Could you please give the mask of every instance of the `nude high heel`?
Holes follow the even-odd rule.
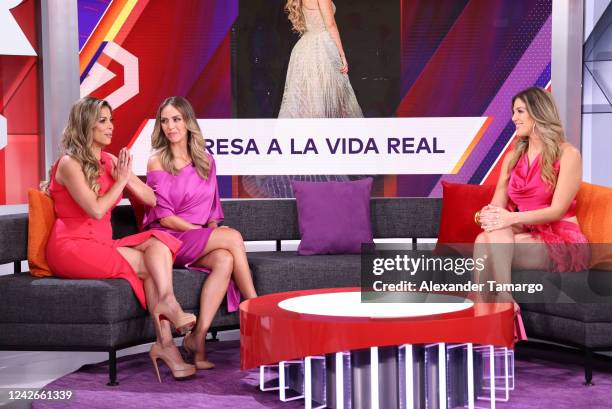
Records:
[[[160,322],[163,318],[171,322],[171,323],[181,335],[185,334],[191,330],[195,325],[196,321],[196,317],[194,314],[186,313],[182,311],[173,313],[167,305],[162,303],[158,303],[153,312],[153,316],[158,329],[160,329]]]
[[[157,360],[160,359],[168,366],[172,373],[172,376],[177,380],[182,380],[196,374],[196,369],[194,365],[185,363],[182,359],[179,361],[175,358],[171,358],[166,352],[162,346],[157,343],[154,343],[151,348],[149,354],[155,369],[158,380],[161,384],[161,376],[158,367]]]
[[[193,350],[191,346],[189,345],[192,341],[193,333],[188,333],[183,340],[183,347],[187,353],[193,355],[195,367],[200,370],[207,370],[215,368],[215,364],[207,360],[195,360],[196,350]]]

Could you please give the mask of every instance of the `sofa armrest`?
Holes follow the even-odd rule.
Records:
[[[26,213],[18,214],[4,215],[0,216],[0,264],[15,262],[19,262],[27,259],[28,227],[28,216]]]

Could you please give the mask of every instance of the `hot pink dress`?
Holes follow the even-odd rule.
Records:
[[[126,260],[118,251],[117,247],[131,247],[139,245],[153,236],[165,243],[174,255],[181,245],[180,241],[165,232],[149,231],[127,236],[117,240],[112,240],[111,211],[121,198],[108,210],[102,219],[97,220],[88,215],[74,200],[67,189],[56,181],[55,176],[57,163],[52,172],[49,192],[54,201],[54,207],[56,218],[47,243],[46,254],[49,266],[54,275],[65,278],[88,279],[122,278],[128,281],[142,307],[146,309],[146,303],[143,283]],[[98,179],[101,195],[107,192],[115,182],[112,176],[112,157],[102,151],[101,159],[102,171]]]
[[[551,270],[557,272],[581,271],[587,269],[590,261],[590,250],[587,237],[581,232],[579,224],[567,221],[560,220],[546,224],[526,225],[526,229],[533,237],[541,240],[546,244],[551,262]],[[541,177],[540,157],[538,153],[530,167],[527,154],[525,152],[510,173],[508,188],[508,195],[519,211],[529,211],[544,208],[551,205],[554,192]],[[575,197],[562,219],[570,218],[576,215],[576,202]],[[554,165],[557,175],[560,168],[560,164],[558,160]]]
[[[174,175],[162,170],[151,171],[147,173],[147,184],[154,190],[157,202],[155,207],[146,209],[143,221],[143,228],[148,229],[159,230],[172,235],[183,243],[177,254],[175,265],[195,270],[209,272],[209,270],[191,266],[194,262],[200,258],[214,229],[205,227],[210,220],[222,221],[224,216],[220,200],[216,178],[216,169],[213,156],[209,154],[210,166],[210,171],[207,179],[201,179],[194,166],[190,164],[181,169]],[[186,231],[177,231],[161,226],[160,219],[173,215],[177,216],[193,224],[201,226],[200,228]],[[228,289],[228,311],[232,312],[238,309],[240,298],[240,294],[233,280]]]

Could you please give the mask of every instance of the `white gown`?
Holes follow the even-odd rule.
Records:
[[[341,73],[342,62],[336,44],[327,30],[320,9],[310,9],[303,7],[306,26],[306,31],[295,45],[290,56],[283,97],[278,118],[332,118],[363,117],[362,111],[359,105],[347,74]],[[281,198],[294,197],[290,180],[319,182],[334,181],[344,181],[361,178],[360,176],[330,175],[301,175],[297,176],[279,175],[269,176],[243,176],[242,181],[245,190],[253,197],[270,197]]]
[[[359,105],[347,74],[340,72],[342,62],[336,44],[327,30],[320,9],[302,8],[305,19],[306,31],[295,45],[290,57],[279,118],[350,118],[363,117],[362,111]]]

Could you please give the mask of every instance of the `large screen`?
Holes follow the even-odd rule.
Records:
[[[116,152],[125,145],[133,150],[136,172],[144,176],[150,149],[150,137],[158,105],[168,96],[183,95],[193,104],[209,149],[216,159],[222,197],[291,197],[290,180],[350,180],[373,176],[373,196],[441,196],[441,182],[495,183],[501,156],[508,150],[514,135],[510,105],[512,96],[530,86],[550,87],[551,1],[423,0],[373,2],[369,0],[335,0],[334,16],[349,70],[345,76],[337,40],[326,27],[326,14],[317,9],[301,9],[303,34],[296,32],[281,0],[127,1],[79,0],[81,94],[107,99],[114,108],[115,134],[110,150]]]

